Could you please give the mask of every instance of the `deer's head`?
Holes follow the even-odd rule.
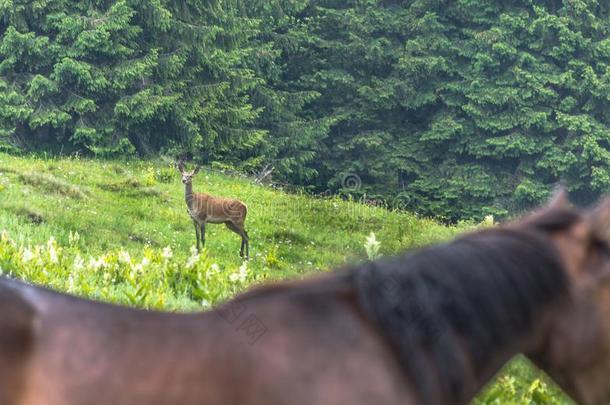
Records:
[[[580,210],[570,206],[566,193],[562,188],[547,207],[514,225],[545,233],[556,247],[569,281],[569,295],[545,321],[544,334],[536,348],[528,354],[536,364],[546,371],[561,387],[581,404],[610,404],[610,237],[610,197],[603,200],[593,209]]]
[[[185,168],[184,163],[185,162],[181,161],[177,163],[177,167],[182,177],[182,183],[186,185],[191,184],[192,184],[192,180],[194,176],[198,173],[200,169],[200,165],[196,165],[194,169],[191,171],[187,171]]]

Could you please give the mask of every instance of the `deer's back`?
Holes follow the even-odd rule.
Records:
[[[228,221],[235,222],[243,222],[247,214],[247,208],[245,204],[236,199],[212,196],[208,194],[201,193],[195,194],[193,204],[189,211],[192,217],[198,222],[219,223],[223,223]]]

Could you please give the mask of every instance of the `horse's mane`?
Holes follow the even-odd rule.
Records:
[[[412,254],[370,263],[354,268],[352,273],[360,305],[366,316],[378,325],[382,333],[395,349],[405,370],[420,392],[424,405],[463,398],[466,376],[484,372],[482,368],[500,351],[507,349],[531,329],[540,311],[566,291],[568,281],[553,245],[535,228],[548,230],[552,221],[542,221],[527,227],[528,231],[516,229],[492,229],[465,236],[446,244],[429,247]]]
[[[285,296],[324,296],[350,293],[363,315],[376,325],[398,355],[398,360],[419,391],[422,404],[436,404],[463,398],[467,375],[486,372],[482,370],[499,351],[508,349],[531,330],[539,313],[567,293],[568,281],[557,251],[548,237],[549,233],[564,230],[581,218],[575,209],[551,211],[530,217],[509,227],[485,230],[466,235],[448,243],[433,246],[391,258],[349,267],[314,280],[285,283],[256,289],[239,297],[245,300],[264,298],[277,294]]]

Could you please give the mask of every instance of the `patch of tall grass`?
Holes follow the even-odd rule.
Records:
[[[111,250],[99,255],[89,255],[79,248],[79,233],[71,233],[69,246],[60,246],[52,236],[45,244],[27,245],[16,243],[4,230],[0,235],[0,273],[7,276],[83,297],[124,305],[150,309],[179,310],[201,310],[232,297],[244,288],[265,278],[265,274],[259,274],[251,272],[246,261],[237,269],[223,269],[210,258],[206,251],[200,253],[194,248],[186,258],[176,257],[171,247],[156,249],[146,247],[136,256],[122,249]]]

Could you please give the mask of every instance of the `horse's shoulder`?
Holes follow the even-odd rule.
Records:
[[[15,284],[15,282],[0,279],[0,351],[17,354],[21,351],[19,350],[28,347],[31,342],[33,331],[33,325],[36,312],[34,307],[20,290],[20,288],[28,288],[28,286]]]
[[[27,384],[29,365],[32,358],[35,336],[35,324],[36,310],[26,296],[26,291],[36,288],[0,277],[0,403],[4,404],[21,403]]]

